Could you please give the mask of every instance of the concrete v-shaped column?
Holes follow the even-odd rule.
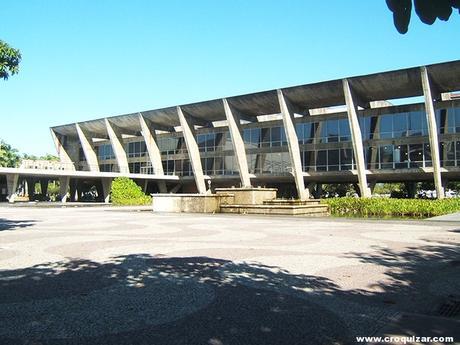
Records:
[[[117,126],[112,123],[107,119],[104,119],[105,121],[107,132],[116,158],[120,173],[129,173],[129,168],[127,156],[124,147],[121,132]]]
[[[250,177],[249,172],[247,160],[245,147],[242,135],[242,129],[240,121],[241,117],[239,111],[230,106],[230,105],[226,99],[223,99],[223,103],[226,117],[228,124],[229,131],[231,136],[232,142],[233,147],[237,161],[242,187],[251,187]]]
[[[284,128],[288,145],[292,168],[299,199],[304,200],[309,199],[309,191],[305,187],[301,159],[300,150],[294,122],[294,114],[293,107],[289,100],[284,97],[282,90],[277,90],[278,97],[282,118]]]
[[[60,162],[65,164],[68,165],[68,170],[75,170],[74,162],[72,160],[69,154],[64,147],[61,141],[61,139],[60,135],[56,134],[54,130],[52,129],[51,128],[51,133],[56,149]]]
[[[164,175],[164,171],[161,158],[161,154],[155,139],[156,137],[155,130],[153,127],[152,123],[141,114],[139,114],[139,120],[141,128],[141,133],[144,139],[149,156],[150,161],[152,165],[155,175]]]
[[[99,172],[100,170],[97,155],[95,151],[94,145],[92,143],[92,139],[88,132],[81,128],[81,127],[77,122],[75,125],[81,145],[83,151],[90,171]]]
[[[198,193],[202,194],[206,194],[206,187],[201,161],[198,145],[197,145],[194,133],[194,128],[193,121],[188,116],[184,114],[180,106],[178,106],[177,111],[181,126],[188,152],[193,171]]]
[[[437,198],[441,199],[445,197],[444,193],[444,189],[442,185],[441,172],[440,158],[439,147],[439,141],[434,108],[433,101],[433,93],[432,88],[430,85],[430,80],[426,66],[420,67],[422,86],[424,95],[425,103],[425,108],[427,120],[429,138],[431,153],[433,170],[434,180],[436,190],[437,194]]]
[[[364,157],[362,138],[358,117],[356,98],[347,79],[343,79],[342,81],[345,100],[347,107],[348,120],[352,139],[353,150],[357,168],[359,187],[361,193],[361,197],[371,197],[371,192],[369,186],[368,188],[366,173],[366,163]]]
[[[161,153],[158,146],[156,142],[156,138],[155,129],[153,128],[153,124],[140,113],[139,114],[139,120],[141,128],[141,133],[144,139],[148,153],[150,161],[154,170],[154,174],[159,175],[164,175],[164,171],[161,158]],[[166,185],[165,181],[159,181],[158,186],[161,193],[166,193],[167,191]]]

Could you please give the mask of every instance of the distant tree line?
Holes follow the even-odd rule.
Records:
[[[59,161],[59,158],[51,154],[47,154],[42,156],[38,156],[26,154],[20,154],[20,152],[9,144],[0,139],[0,167],[18,167],[23,159],[42,160],[55,161]]]

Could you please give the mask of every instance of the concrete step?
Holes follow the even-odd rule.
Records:
[[[327,205],[314,204],[304,205],[269,205],[265,204],[263,205],[221,205],[220,209],[222,213],[250,214],[261,214],[284,215],[293,215],[316,216],[329,216],[329,209]]]
[[[301,200],[289,199],[276,199],[272,200],[265,200],[262,204],[269,205],[303,205],[320,204],[320,200],[318,199]]]

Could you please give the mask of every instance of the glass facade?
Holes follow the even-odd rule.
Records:
[[[129,142],[129,143],[125,145],[125,150],[128,156],[128,158],[139,157],[143,157],[147,155],[147,151],[145,142],[143,141],[137,141],[135,142]]]
[[[376,170],[421,169],[432,166],[427,122],[423,103],[401,106],[360,110],[358,114],[363,143],[364,155],[367,169]],[[355,170],[356,166],[347,114],[343,113],[308,116],[294,119],[300,149],[303,172],[337,172]],[[291,173],[292,167],[285,133],[282,122],[278,121],[244,124],[242,134],[246,152],[249,172],[255,174],[286,175]],[[238,168],[229,131],[226,127],[197,129],[196,138],[204,174],[213,176],[238,174]],[[455,101],[437,103],[436,120],[439,136],[439,147],[442,167],[460,167],[460,102]],[[193,171],[183,136],[179,133],[158,134],[157,142],[161,155],[164,172],[168,175],[193,176]],[[130,140],[125,146],[130,172],[154,174],[144,140]],[[117,167],[114,154],[110,143],[105,142],[95,146],[101,171],[115,171]],[[80,147],[79,158],[82,163],[86,160]]]
[[[113,150],[111,144],[102,144],[104,145],[97,146],[97,154],[98,160],[106,160],[115,159],[115,154],[114,156]]]

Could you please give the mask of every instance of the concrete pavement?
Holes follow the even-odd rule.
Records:
[[[459,298],[460,284],[460,254],[459,250],[460,226],[453,223],[412,221],[325,219],[220,215],[156,214],[105,207],[52,209],[0,207],[0,344],[328,344],[353,344],[356,336],[382,335],[397,320],[404,320],[404,315],[421,315],[439,320],[448,319],[450,324],[458,325],[458,315],[445,315],[442,306]],[[429,332],[449,332],[459,340],[458,330],[439,327]],[[412,332],[410,325],[398,324],[398,333]]]

